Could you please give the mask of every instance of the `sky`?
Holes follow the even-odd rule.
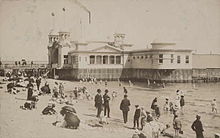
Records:
[[[88,23],[88,13],[78,5],[75,2],[75,0],[0,0],[0,58],[3,60],[19,60],[23,58],[36,61],[45,61],[48,59],[47,55],[48,35],[52,28],[53,29],[59,31],[71,31],[71,40],[76,40],[81,41],[86,40],[90,41],[94,40],[103,41],[113,41],[113,33],[122,33],[126,34],[125,42],[133,44],[133,49],[143,49],[149,47],[151,42],[177,42],[176,48],[190,49],[194,50],[198,53],[220,53],[220,0],[79,0],[91,13],[91,24]],[[56,16],[50,16],[52,12]],[[65,8],[65,12],[61,9]]]

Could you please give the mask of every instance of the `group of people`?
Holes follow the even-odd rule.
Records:
[[[158,102],[158,97],[155,97],[152,102],[150,107],[152,110],[147,112],[143,107],[139,105],[135,105],[135,109],[133,119],[133,129],[137,129],[143,132],[142,134],[148,136],[155,138],[159,137],[160,134],[166,134],[164,131],[170,127],[168,124],[164,124],[159,121],[161,114],[160,108]],[[179,112],[183,115],[183,109],[185,105],[184,93],[180,90],[176,90],[176,95],[173,101],[169,98],[165,98],[165,102],[163,108],[164,113],[170,112],[173,116],[173,126],[175,133],[175,138],[180,136],[178,135],[183,133],[182,127],[182,123]],[[75,87],[73,91],[69,94],[70,100],[67,100],[67,96],[64,91],[64,87],[63,83],[55,82],[54,88],[52,90],[52,99],[59,102],[57,103],[66,103],[67,105],[71,105],[71,99],[81,99],[82,95],[85,95],[88,100],[94,99],[93,98],[88,91],[86,87]],[[94,98],[95,106],[97,108],[97,112],[96,117],[101,118],[103,110],[103,116],[110,119],[110,102],[118,95],[114,90],[111,97],[109,94],[109,90],[107,88],[108,83],[106,80],[104,84],[106,89],[105,88],[103,96],[101,89],[97,89],[97,93]],[[32,81],[29,81],[26,87],[27,89],[27,100],[29,101],[38,102],[38,94],[45,93],[50,94],[51,92],[50,88],[48,83],[46,82],[44,86],[40,87],[42,82],[41,77],[37,77],[35,82],[39,93],[34,95],[35,90]],[[120,109],[122,113],[123,119],[124,124],[126,125],[128,121],[128,114],[130,110],[131,103],[128,97],[128,91],[124,86],[123,88],[124,94],[123,98],[120,103]],[[202,117],[199,115],[197,115],[195,120],[191,126],[192,130],[196,132],[196,138],[203,138],[203,131],[204,131],[202,123],[200,119]],[[42,114],[55,114],[56,112],[54,109],[55,105],[54,103],[50,103],[42,112]],[[213,113],[217,113],[217,103],[215,98],[211,103],[212,111]],[[94,78],[93,78],[88,81],[96,82],[98,81]],[[75,116],[77,114],[71,111],[71,115]],[[149,128],[154,131],[149,133]],[[65,116],[68,114],[70,113],[68,111]],[[88,80],[82,80],[87,82]],[[119,85],[121,87],[121,81]],[[74,120],[75,121],[78,119]]]
[[[139,105],[135,105],[135,109],[133,121],[133,129],[137,129],[141,131],[142,136],[146,136],[150,137],[155,138],[159,137],[159,135],[169,136],[172,137],[172,134],[167,133],[164,131],[170,127],[170,125],[168,124],[164,124],[159,121],[160,115],[161,115],[159,106],[157,101],[157,97],[155,97],[152,102],[151,107],[152,111],[146,111],[145,112],[144,107],[140,107]],[[173,119],[174,137],[179,137],[179,134],[183,134],[182,126],[182,122],[180,116],[180,112],[182,116],[183,114],[183,108],[185,105],[184,93],[177,89],[176,93],[176,97],[175,97],[174,101],[169,101],[169,98],[165,98],[165,103],[163,108],[165,112],[169,112],[173,115]],[[108,90],[106,88],[105,93],[102,97],[100,88],[97,90],[97,94],[95,97],[95,106],[97,109],[97,114],[96,116],[100,118],[100,113],[101,115],[102,110],[104,110],[104,116],[109,117],[110,109],[109,105],[110,97],[108,94]],[[124,93],[124,97],[121,102],[120,105],[120,109],[122,112],[124,124],[127,124],[128,120],[128,113],[130,110],[130,106],[131,104],[129,99],[128,98],[128,90],[124,87],[123,86]],[[199,138],[204,138],[203,133],[203,128],[202,123],[200,120],[201,116],[197,115],[195,120],[191,126],[192,130],[196,132],[196,137]],[[213,106],[212,110],[213,112],[217,112],[216,105],[216,100],[214,99],[211,105]],[[151,130],[150,132],[149,134],[149,130]]]

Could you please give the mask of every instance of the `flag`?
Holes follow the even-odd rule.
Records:
[[[56,15],[52,12],[51,15],[54,16]]]
[[[65,8],[61,9],[65,12],[66,9]]]

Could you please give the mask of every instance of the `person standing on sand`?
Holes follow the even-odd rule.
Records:
[[[127,97],[129,96],[125,95],[124,94],[124,98],[121,102],[120,106],[120,110],[122,110],[124,122],[126,124],[127,123],[128,113],[130,109],[129,108],[130,104],[131,106],[130,101]]]
[[[125,95],[129,94],[128,93],[127,89],[124,87],[123,86],[124,94]]]
[[[152,102],[151,107],[151,109],[155,110],[155,105],[157,101],[157,97],[156,96]]]
[[[196,134],[196,138],[204,138],[203,133],[204,129],[203,128],[202,122],[200,120],[201,117],[198,115],[196,115],[196,119],[193,123],[191,127],[194,132],[195,130]]]
[[[106,81],[105,79],[105,87],[107,87],[108,83],[107,79]]]
[[[56,98],[58,98],[58,84],[59,83],[55,82],[55,85],[53,89],[53,96]]]
[[[33,86],[29,86],[28,89],[27,100],[32,100],[33,92]]]
[[[165,112],[169,111],[169,99],[167,98],[165,99],[164,110]]]
[[[97,91],[97,95],[95,97],[95,106],[97,109],[97,116],[95,117],[100,117],[100,116],[102,109],[102,100],[101,91],[99,88]]]
[[[41,82],[41,78],[38,76],[36,80],[37,90],[39,91],[40,86]]]
[[[211,101],[212,111],[213,113],[217,113],[217,104],[216,99],[213,99],[212,103]]]
[[[59,88],[59,93],[62,98],[64,94],[64,86],[60,81]]]
[[[141,108],[140,110],[139,105],[135,105],[136,108],[134,116],[134,123],[133,121],[134,124],[133,129],[136,129],[136,123],[137,125],[137,129],[139,129],[139,120],[141,112]]]
[[[104,104],[104,115],[105,117],[107,113],[107,117],[110,118],[110,114],[109,116],[110,112],[110,108],[109,104],[110,98],[108,94],[108,90],[106,88],[105,93],[103,96]]]
[[[180,103],[180,107],[182,114],[183,112],[183,107],[185,104],[184,96],[182,95],[181,94]]]
[[[34,86],[31,81],[30,79],[29,82],[26,87],[28,90],[30,87],[34,87]]]
[[[179,138],[177,137],[179,137],[180,130],[181,132],[182,125],[180,120],[178,116],[179,115],[174,115],[173,126],[173,127],[175,131],[175,137]]]

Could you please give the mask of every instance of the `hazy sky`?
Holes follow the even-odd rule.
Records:
[[[57,31],[66,30],[70,30],[72,40],[113,40],[113,33],[126,33],[126,42],[134,44],[134,49],[142,49],[154,41],[164,41],[177,42],[179,48],[190,48],[196,50],[200,53],[220,53],[220,0],[78,0],[92,12],[92,23],[88,25],[88,14],[75,3],[74,0],[0,0],[0,57],[5,60],[18,60],[25,57],[28,60],[39,60],[43,61],[47,60],[47,54],[48,34],[53,27],[53,22]],[[54,18],[50,15],[53,11],[55,15]],[[66,11],[61,10],[65,7]]]

